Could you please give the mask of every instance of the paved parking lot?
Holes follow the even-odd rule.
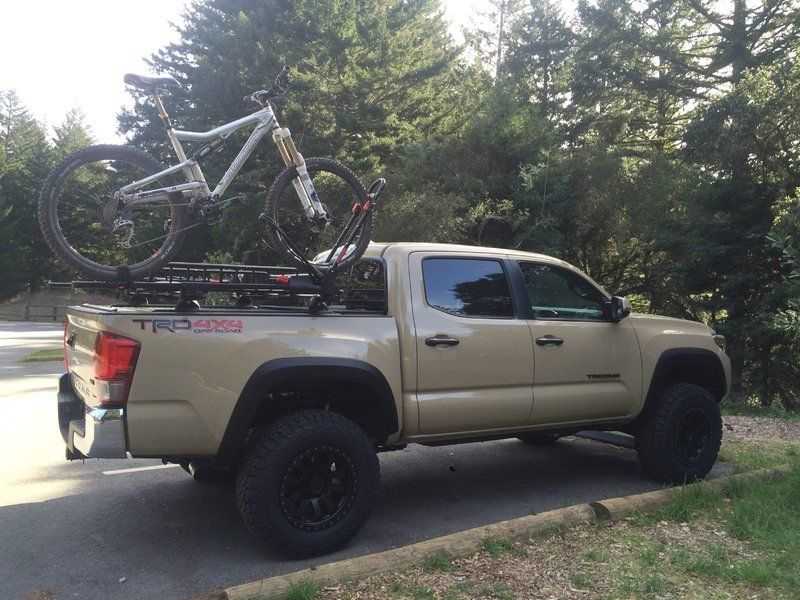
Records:
[[[150,460],[101,460],[66,463],[56,420],[55,386],[62,364],[55,362],[22,365],[18,360],[33,349],[61,344],[61,326],[0,323],[0,599],[134,599],[185,600],[199,593],[342,558],[386,549],[476,526],[580,502],[654,489],[655,485],[640,478],[634,452],[576,438],[563,439],[553,448],[534,448],[512,440],[434,448],[415,447],[381,455],[383,494],[372,518],[349,547],[333,555],[308,561],[285,561],[257,544],[241,525],[229,486],[197,484],[180,469]]]

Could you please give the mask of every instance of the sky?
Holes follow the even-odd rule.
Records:
[[[0,0],[0,89],[13,89],[35,117],[50,127],[60,123],[67,111],[76,107],[84,112],[97,142],[118,142],[116,115],[129,101],[122,79],[126,72],[150,73],[144,59],[161,47],[178,38],[171,24],[179,22],[187,0]],[[478,13],[488,8],[486,0],[442,0],[456,36],[461,28],[475,22]]]

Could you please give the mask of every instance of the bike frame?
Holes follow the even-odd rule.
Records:
[[[319,200],[308,175],[303,157],[296,149],[288,129],[280,127],[271,105],[267,103],[263,108],[252,114],[205,132],[182,131],[173,128],[160,97],[156,94],[155,99],[159,114],[167,129],[167,135],[179,161],[175,165],[118,189],[119,198],[127,208],[166,201],[174,194],[192,198],[207,198],[213,202],[220,199],[262,139],[270,132],[285,164],[296,168],[299,176],[292,181],[307,217],[312,218],[326,217],[326,212]],[[254,125],[252,132],[212,192],[209,187],[198,161],[206,155],[233,133],[250,125]],[[188,181],[177,185],[147,190],[143,188],[163,178],[183,171]],[[198,142],[206,144],[188,159],[181,142]]]

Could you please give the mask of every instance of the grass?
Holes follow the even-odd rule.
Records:
[[[62,348],[54,348],[50,349],[42,349],[34,351],[22,358],[20,362],[24,363],[35,362],[62,361],[64,356]]]
[[[766,407],[762,406],[757,398],[753,397],[737,403],[723,402],[721,406],[722,415],[736,416],[767,417],[795,421],[800,419],[800,412],[789,412],[780,403],[774,403],[770,406]]]
[[[786,442],[731,442],[724,444],[725,460],[734,461],[740,470],[791,464],[790,473],[783,479],[733,484],[721,492],[697,484],[679,489],[670,503],[653,513],[635,515],[618,522],[587,525],[523,541],[497,537],[486,538],[477,552],[465,558],[442,553],[431,554],[415,567],[353,582],[334,592],[323,591],[318,600],[468,600],[559,597],[563,590],[571,590],[581,598],[619,600],[656,600],[662,598],[711,599],[754,598],[797,599],[800,581],[797,559],[800,554],[800,445]],[[290,600],[310,600],[310,596],[296,596]]]
[[[427,557],[426,557],[423,563],[423,570],[430,572],[449,572],[452,568],[452,562],[450,556],[444,552],[437,552]]]
[[[290,586],[285,596],[286,600],[314,600],[318,597],[321,587],[317,584],[310,581],[301,581]]]
[[[481,545],[481,549],[486,553],[493,558],[498,558],[507,553],[514,552],[514,546],[511,540],[502,538],[485,538]]]
[[[790,462],[800,456],[800,445],[791,442],[776,440],[769,441],[765,440],[757,441],[733,441],[723,444],[719,457],[720,461],[732,463],[736,466],[737,471],[742,471],[779,466]]]

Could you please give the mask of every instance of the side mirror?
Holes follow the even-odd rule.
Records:
[[[611,297],[609,312],[610,313],[609,317],[612,322],[618,322],[630,315],[631,311],[631,305],[627,298],[618,296]]]

